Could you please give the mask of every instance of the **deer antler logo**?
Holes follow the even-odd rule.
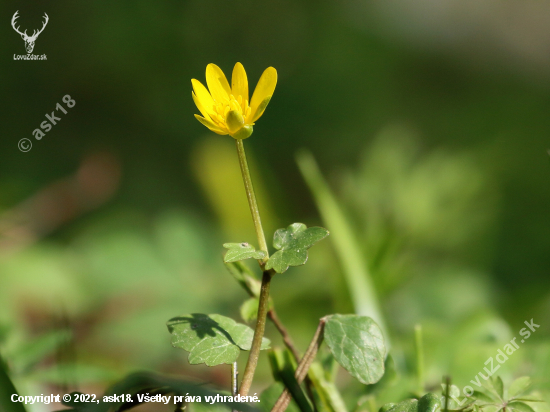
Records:
[[[20,34],[22,38],[25,42],[25,47],[28,54],[32,53],[36,40],[39,34],[43,31],[47,24],[49,20],[48,15],[44,12],[45,20],[41,29],[39,30],[34,30],[32,36],[27,36],[26,30],[22,33],[16,25],[16,20],[19,16],[17,10],[13,16],[11,23],[13,28],[16,32]]]

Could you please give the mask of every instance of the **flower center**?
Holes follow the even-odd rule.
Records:
[[[251,109],[247,100],[240,95],[238,95],[236,99],[231,93],[229,101],[219,102],[214,102],[213,109],[215,113],[212,118],[217,125],[222,128],[227,128],[230,132],[234,132],[247,123],[246,120],[250,115]]]

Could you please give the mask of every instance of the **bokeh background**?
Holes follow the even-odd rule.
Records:
[[[129,372],[144,369],[185,376],[227,387],[229,368],[189,366],[184,351],[172,348],[165,323],[172,316],[193,312],[218,313],[237,319],[246,295],[223,267],[221,243],[255,240],[232,139],[212,134],[195,120],[190,78],[204,79],[205,65],[216,62],[228,75],[236,61],[244,63],[252,89],[265,67],[274,66],[280,75],[274,97],[246,145],[267,233],[296,221],[327,227],[333,235],[311,250],[308,264],[276,277],[271,291],[280,316],[303,351],[323,314],[356,312],[362,301],[352,292],[358,276],[374,288],[387,329],[398,375],[392,388],[380,394],[377,401],[398,401],[411,389],[414,372],[414,324],[423,325],[427,384],[435,389],[447,373],[458,386],[467,384],[531,318],[541,326],[499,370],[505,381],[528,373],[547,397],[550,365],[550,161],[550,1],[525,0],[387,0],[383,2],[322,0],[220,0],[83,2],[10,0],[0,3],[2,127],[0,174],[0,351],[20,392],[27,395],[78,389],[98,393]],[[37,39],[34,54],[47,54],[47,61],[14,61],[13,54],[25,54],[24,43],[9,24],[17,9],[21,28],[39,28],[45,11],[51,20]],[[336,211],[305,182],[302,172],[313,171],[309,155],[313,155],[336,201]],[[31,134],[67,93],[77,102],[40,141]],[[338,378],[351,410],[366,392],[342,372]],[[267,359],[262,359],[254,390],[262,391],[271,380]],[[337,239],[348,241],[363,267],[349,273],[349,249],[334,247]],[[34,146],[25,154],[17,149],[17,142],[28,137]],[[267,328],[275,346],[282,343],[272,327]],[[344,227],[330,225],[344,215]],[[48,411],[48,407],[35,405],[33,411]]]

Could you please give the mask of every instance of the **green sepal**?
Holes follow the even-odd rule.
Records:
[[[230,135],[235,139],[239,140],[243,140],[251,136],[253,132],[253,126],[251,125],[245,125],[235,133]]]
[[[228,129],[230,133],[231,134],[235,133],[244,126],[244,119],[242,115],[242,114],[237,111],[233,110],[231,110],[227,113],[226,120],[226,124]]]

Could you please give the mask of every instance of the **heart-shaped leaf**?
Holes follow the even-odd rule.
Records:
[[[308,258],[308,254],[307,250],[316,243],[329,235],[329,230],[319,227],[315,227],[307,228],[306,224],[298,223],[293,223],[285,229],[279,229],[275,232],[274,237],[273,245],[278,251],[273,254],[266,264],[266,269],[273,269],[278,273],[283,273],[291,266],[299,266],[305,264]]]
[[[386,352],[383,335],[379,327],[370,317],[355,315],[336,315],[327,316],[324,333],[324,338],[333,355],[340,365],[361,382],[368,385],[378,382],[384,373],[384,363]]]
[[[249,259],[251,258],[259,260],[266,258],[266,252],[260,250],[256,250],[255,247],[245,242],[241,243],[227,243],[223,244],[224,249],[225,247],[228,251],[223,258],[225,263],[234,262]]]
[[[215,314],[211,315],[201,314],[190,314],[173,318],[166,323],[172,336],[172,345],[190,352],[188,360],[192,364],[204,363],[208,366],[215,366],[223,363],[230,364],[236,361],[241,350],[250,350],[254,333],[252,329],[245,325],[237,323],[230,318]],[[269,340],[264,338],[261,349],[268,349],[270,344]]]

